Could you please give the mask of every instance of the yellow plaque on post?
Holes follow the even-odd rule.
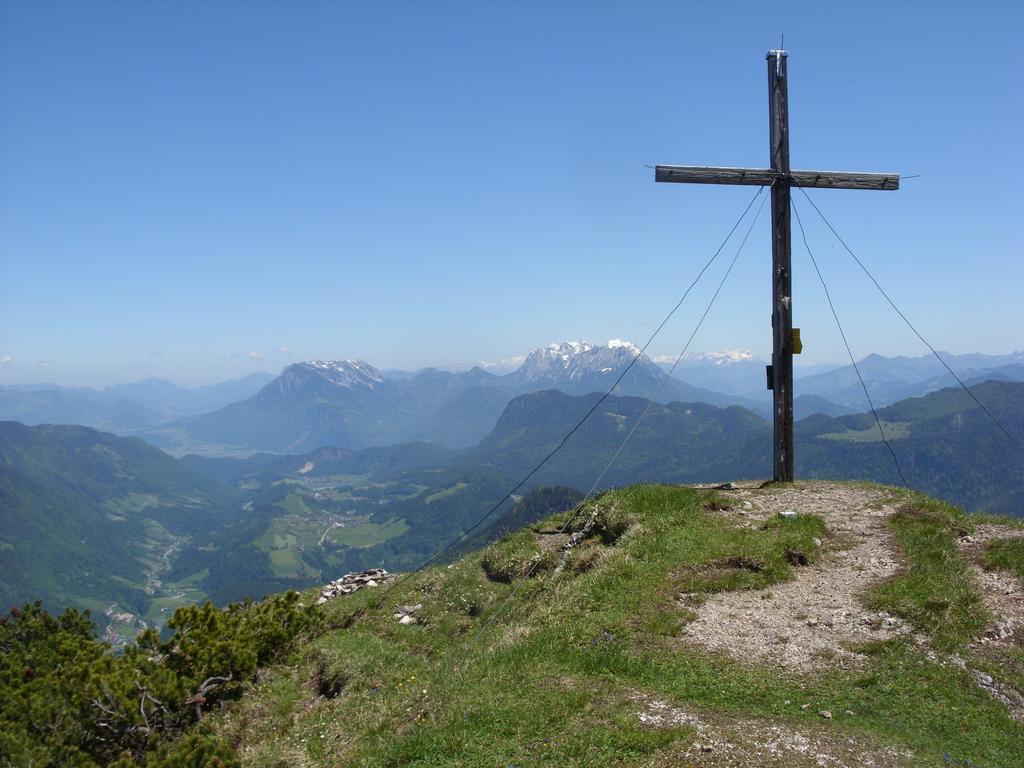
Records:
[[[802,343],[799,328],[791,328],[792,350],[793,354],[800,354],[802,351]]]

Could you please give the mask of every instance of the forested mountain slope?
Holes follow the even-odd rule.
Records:
[[[225,524],[238,510],[235,493],[231,488],[201,476],[137,438],[123,438],[84,427],[62,426],[27,426],[13,422],[0,422],[0,601],[9,606],[36,598],[55,610],[69,606],[90,607],[100,616],[112,602],[142,615],[159,591],[154,582],[167,567],[165,556],[189,536]]]

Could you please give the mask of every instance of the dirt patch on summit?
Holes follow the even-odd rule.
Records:
[[[871,585],[896,574],[899,565],[894,544],[886,523],[896,508],[887,491],[823,483],[809,483],[801,487],[765,488],[742,486],[728,494],[739,502],[730,509],[717,512],[751,526],[786,510],[818,515],[824,519],[833,543],[817,562],[808,566],[794,563],[796,579],[763,589],[713,593],[696,611],[696,618],[682,631],[685,640],[741,659],[805,672],[826,663],[847,666],[859,660],[859,655],[850,648],[857,643],[911,633],[911,627],[898,617],[865,610],[859,597]]]

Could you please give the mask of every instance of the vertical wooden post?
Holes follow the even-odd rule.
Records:
[[[790,169],[788,123],[787,53],[783,51],[770,51],[767,55],[769,94],[771,169],[777,174],[771,190],[773,295],[773,342],[772,365],[773,413],[773,480],[792,483],[794,477],[793,418],[792,303],[791,250]]]

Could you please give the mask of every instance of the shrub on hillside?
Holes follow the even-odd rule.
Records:
[[[522,530],[493,544],[485,550],[481,559],[481,564],[488,578],[494,581],[509,583],[518,578],[537,575],[552,569],[557,561],[557,554],[552,550],[544,551],[538,546],[530,530]]]
[[[89,614],[70,609],[59,617],[50,616],[38,603],[14,610],[0,620],[0,763],[14,765],[127,765],[133,762],[166,766],[230,765],[231,750],[203,735],[174,742],[216,704],[239,693],[242,683],[252,678],[258,668],[287,647],[294,636],[314,628],[320,617],[310,609],[299,606],[297,593],[288,593],[257,603],[248,601],[217,610],[211,603],[177,609],[168,626],[174,631],[166,643],[151,629],[116,657],[107,644],[97,640]]]
[[[597,508],[590,531],[591,536],[596,536],[604,545],[612,545],[626,532],[632,521],[624,508],[619,503],[603,503]]]

